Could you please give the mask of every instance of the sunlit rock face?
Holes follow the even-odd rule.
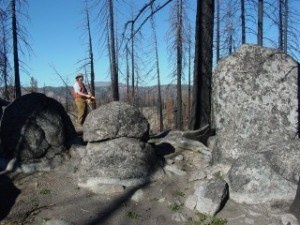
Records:
[[[96,142],[123,137],[136,138],[143,141],[147,141],[149,138],[149,124],[147,120],[144,116],[138,109],[127,104],[123,102],[115,101],[108,104],[100,106],[100,107],[92,111],[87,117],[83,127],[84,129],[84,133],[83,137],[85,141],[90,142]]]
[[[149,123],[143,115],[137,108],[127,104],[127,103],[115,101],[101,106],[93,111],[88,115],[83,127],[83,139],[87,142],[86,151],[83,153],[80,168],[77,174],[79,179],[79,185],[94,190],[104,184],[114,185],[115,184],[126,186],[141,184],[148,181],[151,171],[157,160],[155,150],[147,141],[149,138]]]
[[[242,155],[266,151],[276,151],[276,149],[265,149],[268,145],[279,142],[297,139],[298,127],[298,88],[299,64],[289,56],[276,50],[253,45],[242,45],[234,54],[220,61],[213,75],[212,99],[213,105],[213,122],[216,129],[217,139],[214,151],[214,159],[232,161]]]

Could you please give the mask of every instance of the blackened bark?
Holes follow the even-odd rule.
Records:
[[[7,50],[7,45],[6,32],[4,22],[6,16],[4,12],[2,11],[0,11],[1,28],[2,32],[2,52],[3,65],[1,65],[2,69],[2,72],[4,84],[4,99],[9,100],[8,85],[8,76],[7,69],[8,65]]]
[[[191,32],[191,28],[189,25],[189,32],[188,49],[188,120],[190,119],[191,113],[191,64],[192,58],[191,53],[192,55],[191,50],[192,46],[191,35],[190,36]]]
[[[258,0],[258,30],[257,41],[258,45],[263,46],[263,0]]]
[[[16,9],[15,4],[15,0],[11,0],[11,6],[12,24],[12,29],[13,47],[13,55],[14,65],[15,83],[15,98],[17,98],[21,97],[21,87],[20,80],[19,65],[18,46],[17,28]]]
[[[131,79],[132,83],[132,94],[131,98],[132,102],[132,106],[133,105],[137,104],[135,102],[135,74],[134,57],[134,40],[133,36],[134,32],[134,24],[132,21],[131,26],[131,65],[132,75]]]
[[[242,44],[245,44],[246,42],[246,29],[245,14],[245,0],[241,0],[241,13],[242,29]]]
[[[176,117],[176,128],[180,130],[184,129],[183,128],[183,124],[182,105],[182,90],[181,86],[182,74],[182,54],[183,49],[182,44],[183,46],[182,33],[182,25],[183,27],[182,20],[182,0],[178,0],[177,5],[177,20],[178,18],[177,27],[177,36],[176,40],[177,50],[177,98]]]
[[[91,81],[90,90],[92,95],[95,96],[95,80],[94,63],[93,51],[92,40],[91,33],[90,20],[89,13],[87,5],[87,1],[86,4],[86,8],[87,26],[88,31],[89,47],[89,51],[90,69],[90,77]],[[95,109],[96,107],[96,101],[93,101],[92,104],[92,108]]]
[[[208,124],[210,127],[211,123],[211,87],[212,69],[213,47],[213,40],[214,0],[197,0],[196,32],[195,45],[195,54],[194,83],[193,92],[192,115],[190,121],[189,126],[191,130],[196,130]]]
[[[129,52],[128,45],[126,42],[125,52],[126,50],[126,82],[127,96],[127,100],[128,104],[130,101],[130,97],[129,86],[130,88],[129,81],[130,76],[129,65]]]
[[[112,87],[112,97],[114,101],[119,101],[118,79],[118,73],[116,55],[115,41],[114,24],[114,17],[113,4],[113,0],[109,0],[108,2],[109,6],[110,27],[110,40],[111,56],[111,60],[112,66],[111,70],[112,74],[111,73]]]
[[[219,61],[220,57],[220,0],[217,0],[217,16],[216,21],[217,19],[216,24],[217,25],[216,32],[216,58],[217,62]]]
[[[279,50],[283,51],[283,17],[282,4],[282,0],[278,0],[279,13],[278,17],[279,15],[278,33],[279,31],[278,35],[278,39],[279,47],[278,45]]]
[[[284,5],[285,16],[284,19],[284,52],[287,53],[288,45],[288,17],[289,13],[288,0],[285,0]]]

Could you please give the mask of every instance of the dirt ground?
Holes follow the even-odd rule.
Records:
[[[74,225],[94,225],[98,224],[113,225],[182,225],[211,224],[208,222],[204,223],[200,223],[196,211],[188,209],[184,206],[184,202],[189,195],[193,194],[196,182],[188,182],[189,175],[194,169],[189,159],[193,158],[195,153],[188,151],[182,151],[166,155],[166,159],[174,160],[177,167],[182,169],[188,174],[181,176],[166,171],[160,178],[141,186],[128,188],[124,192],[115,194],[95,194],[88,190],[78,187],[76,177],[72,172],[77,162],[70,159],[63,165],[53,170],[45,172],[35,172],[30,174],[18,173],[0,176],[0,225],[36,225],[49,224],[49,221],[56,220],[61,220],[66,221]],[[244,224],[273,225],[288,225],[282,221],[282,213],[275,208],[271,209],[267,206],[259,206],[241,205],[229,200],[221,212],[216,216],[226,219],[230,225]],[[175,157],[180,154],[184,155],[184,160],[176,162]]]

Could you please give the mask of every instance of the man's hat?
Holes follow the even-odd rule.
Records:
[[[84,78],[82,77],[84,77],[83,74],[79,73],[80,74],[77,74],[75,78],[76,80],[80,77]]]

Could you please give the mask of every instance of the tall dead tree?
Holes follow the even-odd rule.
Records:
[[[6,18],[7,20],[7,15],[4,10],[0,9],[0,33],[1,40],[0,43],[0,64],[1,74],[3,78],[4,86],[4,88],[3,95],[6,100],[9,100],[8,85],[8,57],[7,44],[8,46],[7,37],[7,30],[5,24]]]
[[[279,19],[278,26],[278,49],[282,51],[283,51],[283,17],[282,2],[283,4],[282,0],[278,0],[278,15]]]
[[[119,101],[119,93],[118,76],[118,72],[116,54],[115,36],[114,21],[114,11],[113,0],[108,0],[109,22],[110,43],[111,63],[111,69],[112,75],[111,73],[111,78],[112,84],[111,82],[112,92],[112,97],[114,101]]]
[[[241,0],[241,17],[242,33],[242,44],[245,44],[246,42],[246,25],[245,10],[245,0]]]
[[[288,25],[289,11],[289,7],[288,0],[284,0],[284,12],[285,10],[284,17],[284,52],[287,53],[288,49]]]
[[[126,81],[127,97],[127,101],[129,104],[130,100],[130,86],[129,84],[130,80],[129,82],[130,77],[129,62],[129,48],[127,43],[125,47],[126,61]]]
[[[179,130],[183,130],[183,118],[182,95],[182,88],[183,64],[183,29],[184,31],[183,24],[183,15],[184,13],[183,8],[184,0],[176,0],[171,10],[170,21],[170,29],[169,36],[170,42],[170,49],[171,59],[174,60],[176,66],[173,72],[176,78],[177,83],[176,84],[176,108],[174,109],[175,117],[175,128]]]
[[[189,24],[188,34],[189,32],[188,39],[188,117],[187,117],[189,121],[191,114],[191,74],[192,68],[191,70],[192,58],[192,41],[191,39],[192,35],[192,30],[190,25]]]
[[[263,0],[258,0],[258,22],[257,27],[258,31],[257,32],[257,43],[258,45],[263,46]]]
[[[216,61],[218,62],[220,58],[220,0],[217,0],[216,3],[216,9],[217,13],[216,20]]]
[[[177,21],[176,44],[177,64],[177,99],[176,104],[177,102],[176,113],[176,128],[180,130],[184,129],[183,128],[183,120],[182,99],[182,86],[181,81],[182,81],[183,53],[183,18],[182,20],[183,14],[183,4],[182,0],[177,0],[177,7],[176,5],[177,11]]]
[[[131,63],[132,83],[131,81],[132,89],[132,94],[131,92],[132,98],[132,104],[134,104],[136,96],[137,88],[135,87],[137,82],[135,77],[135,66],[136,68],[135,62],[134,39],[136,34],[140,32],[142,28],[145,24],[151,17],[153,15],[162,9],[166,6],[171,2],[174,0],[166,0],[163,4],[156,7],[151,11],[150,10],[150,15],[146,15],[144,19],[140,22],[138,27],[136,29],[135,26],[136,22],[140,20],[144,14],[153,4],[156,0],[149,0],[149,2],[144,5],[138,12],[135,17],[132,17],[132,19],[126,22],[123,34],[122,35],[124,39],[125,37],[126,31],[129,25],[130,27],[130,33],[129,37],[131,38],[125,38],[127,39],[126,44],[131,43]]]
[[[15,98],[17,98],[21,97],[21,93],[20,74],[19,64],[18,39],[17,21],[16,14],[16,0],[12,0],[10,1],[11,13],[12,30],[13,48],[13,56],[14,68],[15,86]]]
[[[233,21],[234,14],[233,13],[233,4],[232,2],[228,2],[227,4],[226,11],[226,26],[225,30],[227,35],[226,42],[227,43],[228,55],[231,55],[233,51],[233,36],[234,32]]]
[[[89,71],[90,73],[90,82],[89,86],[91,94],[94,96],[95,96],[95,81],[94,62],[93,45],[91,31],[90,15],[89,11],[88,2],[89,1],[85,0],[85,9],[84,11],[86,19],[85,26],[87,32],[88,38],[88,63],[84,65],[85,69],[88,64],[90,69]],[[92,106],[93,109],[97,108],[96,107],[96,101],[93,101]]]
[[[196,30],[195,37],[195,53],[194,76],[193,97],[191,119],[190,118],[189,128],[192,130],[196,130],[206,125],[211,126],[211,90],[212,68],[213,46],[213,35],[214,13],[214,0],[197,0]]]
[[[136,98],[135,97],[135,65],[134,52],[135,54],[134,49],[134,22],[132,19],[131,26],[131,79],[132,91],[131,95],[132,105],[135,105]]]
[[[157,86],[157,109],[159,117],[159,129],[161,133],[163,130],[163,108],[161,91],[160,72],[159,58],[158,49],[158,45],[156,32],[156,28],[154,19],[154,15],[153,10],[154,12],[153,5],[151,5],[151,25],[153,32],[153,37],[155,52],[155,62],[156,68]]]

